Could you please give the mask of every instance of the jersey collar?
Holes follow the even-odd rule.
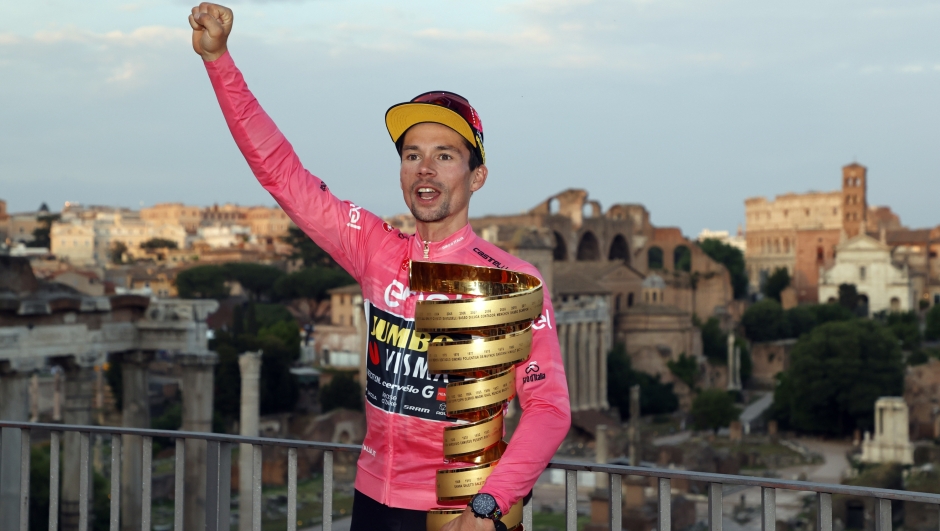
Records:
[[[458,250],[462,249],[474,239],[475,235],[469,223],[461,229],[452,234],[446,238],[437,242],[428,242],[422,241],[419,235],[415,234],[413,245],[417,255],[423,259],[425,247],[427,244],[428,252],[428,261],[447,261],[442,259]]]

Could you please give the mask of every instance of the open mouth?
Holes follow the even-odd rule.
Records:
[[[424,186],[416,189],[416,194],[419,199],[423,201],[432,201],[440,195],[440,192],[433,188]]]

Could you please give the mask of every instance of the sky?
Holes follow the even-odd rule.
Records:
[[[398,159],[382,120],[387,107],[429,90],[451,90],[467,97],[483,118],[489,180],[471,202],[471,215],[519,213],[568,188],[583,188],[606,209],[614,203],[644,203],[657,226],[678,226],[691,237],[704,228],[732,230],[743,224],[746,197],[839,188],[841,167],[856,160],[869,168],[869,204],[890,205],[908,227],[937,226],[940,159],[940,37],[940,3],[919,1],[813,0],[524,0],[513,1],[237,0],[229,4],[236,16],[228,48],[257,98],[295,147],[307,169],[327,181],[334,193],[382,216],[405,211],[397,179]],[[253,178],[226,128],[200,59],[192,52],[187,16],[193,4],[182,0],[0,0],[0,196],[12,211],[34,210],[43,201],[56,210],[66,201],[138,207],[164,202],[274,204]]]

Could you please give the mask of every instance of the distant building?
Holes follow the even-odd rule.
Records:
[[[913,447],[910,441],[909,413],[907,405],[902,397],[880,397],[875,404],[875,431],[873,435],[866,431],[862,445],[861,462],[866,463],[896,463],[904,465],[913,465]]]
[[[862,233],[900,228],[900,219],[886,207],[869,207],[867,200],[867,168],[854,162],[842,168],[842,187],[841,191],[781,195],[770,201],[763,197],[748,198],[745,202],[746,226],[746,264],[752,291],[758,291],[765,280],[778,268],[787,269],[799,302],[816,302],[819,297],[817,289],[820,269],[833,266],[837,245],[842,241]]]
[[[34,232],[43,226],[42,218],[51,214],[45,202],[35,211],[27,212],[7,213],[6,228],[6,239],[8,239],[13,243],[31,243],[34,239]]]
[[[265,239],[268,244],[288,234],[288,230],[292,223],[289,217],[278,207],[254,207],[249,209],[246,215],[246,219],[253,235],[261,241]]]
[[[154,226],[167,225],[178,225],[183,227],[187,234],[195,234],[201,223],[202,219],[200,207],[194,206],[187,206],[181,203],[161,203],[150,207],[140,209],[140,219],[146,223]]]
[[[839,284],[854,284],[863,305],[867,306],[869,314],[884,311],[907,312],[915,307],[914,292],[907,266],[892,264],[891,247],[865,234],[860,234],[837,245],[834,265],[821,274],[819,285],[819,302],[834,302],[838,300]]]
[[[77,207],[64,210],[60,221],[53,223],[50,231],[51,251],[57,256],[75,265],[104,265],[109,263],[113,249],[119,242],[126,246],[126,253],[132,257],[146,256],[146,251],[140,245],[152,239],[162,239],[174,242],[180,249],[186,245],[186,230],[181,224],[165,223],[159,217],[150,222],[143,220],[138,212],[127,209],[107,207],[93,207],[85,208]]]
[[[747,240],[743,234],[743,231],[740,226],[736,235],[732,236],[729,231],[725,231],[721,230],[717,231],[713,231],[707,228],[702,230],[697,237],[696,241],[701,242],[707,239],[714,239],[743,251],[741,252],[746,254],[747,248]]]

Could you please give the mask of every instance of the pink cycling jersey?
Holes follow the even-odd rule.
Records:
[[[435,491],[436,470],[467,465],[443,462],[443,429],[455,421],[444,416],[446,376],[428,373],[426,352],[429,336],[414,330],[415,305],[419,300],[446,297],[440,294],[413,293],[409,289],[409,260],[425,260],[505,268],[540,276],[536,268],[477,236],[468,225],[439,242],[423,242],[418,236],[402,233],[371,213],[350,202],[337,199],[324,182],[304,169],[290,144],[254,98],[229,54],[205,65],[223,113],[234,139],[258,180],[296,224],[360,283],[369,325],[366,400],[367,430],[358,464],[355,488],[372,499],[391,507],[425,510],[438,506]],[[523,414],[504,455],[481,491],[493,495],[504,512],[531,490],[570,427],[570,404],[550,298],[546,289],[543,314],[534,324],[531,358],[516,368],[516,391]]]

